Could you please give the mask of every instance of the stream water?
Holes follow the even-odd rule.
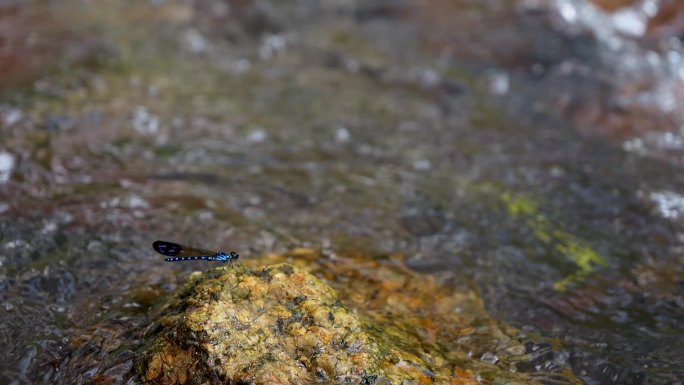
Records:
[[[239,252],[242,259],[303,246],[335,253],[402,253],[413,270],[427,274],[450,271],[480,293],[492,317],[548,339],[573,372],[589,384],[684,384],[684,269],[682,221],[684,214],[683,58],[684,8],[675,2],[420,0],[384,1],[241,1],[193,0],[0,1],[0,384],[68,383],[57,371],[73,336],[90,329],[145,323],[145,307],[161,293],[171,292],[197,264],[166,264],[150,247],[156,238]],[[84,383],[95,372],[127,373],[136,342],[124,340],[115,358],[101,356],[81,365]]]

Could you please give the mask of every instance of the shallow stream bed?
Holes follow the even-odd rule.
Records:
[[[135,383],[129,372],[140,349],[140,332],[150,324],[157,305],[181,286],[191,271],[213,267],[205,262],[167,263],[151,249],[152,241],[162,239],[208,248],[239,251],[241,260],[268,261],[268,253],[284,253],[302,247],[319,251],[330,262],[315,272],[334,287],[354,270],[348,263],[393,260],[427,280],[439,280],[438,297],[471,292],[491,324],[509,327],[529,339],[517,370],[534,373],[541,383],[684,384],[684,139],[679,95],[684,84],[677,18],[658,19],[654,15],[684,13],[665,3],[651,18],[661,24],[645,28],[642,37],[619,29],[648,8],[624,5],[619,14],[597,1],[0,1],[0,384],[91,383],[94,380]],[[511,370],[494,350],[478,349],[476,340],[468,359],[493,370]],[[98,342],[90,353],[84,339]],[[491,376],[471,377],[486,384]]]

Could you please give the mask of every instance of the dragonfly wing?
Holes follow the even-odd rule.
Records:
[[[188,246],[186,245],[179,245],[183,248],[180,255],[185,256],[211,256],[215,254],[216,254],[216,252],[197,248]]]
[[[210,256],[214,254],[214,252],[171,242],[163,241],[158,240],[153,243],[154,250],[163,255],[172,257],[179,256]]]

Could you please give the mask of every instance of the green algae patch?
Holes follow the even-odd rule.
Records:
[[[509,193],[503,193],[500,198],[506,206],[509,214],[513,217],[523,219],[525,224],[531,229],[538,240],[547,245],[551,245],[558,254],[564,256],[575,264],[576,271],[554,283],[554,290],[565,291],[570,284],[581,281],[595,270],[595,266],[607,267],[607,263],[600,254],[576,236],[560,229],[541,213],[534,202],[522,196]]]
[[[232,267],[220,267],[205,273],[193,273],[146,335],[148,344],[134,368],[143,384],[208,384],[231,383],[270,384],[336,383],[353,384],[415,384],[538,383],[531,374],[517,373],[517,364],[529,356],[517,330],[500,325],[488,316],[479,297],[472,291],[457,292],[434,277],[419,275],[407,269],[399,259],[328,258],[312,250],[300,249],[285,255],[269,255],[260,259],[266,266],[248,262]]]

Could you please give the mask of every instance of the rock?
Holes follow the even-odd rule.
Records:
[[[268,384],[304,383],[334,379],[349,383],[375,383],[377,378],[383,377],[384,358],[377,343],[364,331],[357,316],[341,303],[333,289],[311,274],[288,264],[279,264],[261,268],[239,267],[215,270],[205,274],[195,274],[159,322],[152,348],[141,360],[142,380],[154,384],[198,384],[229,381]]]
[[[539,374],[516,373],[516,365],[525,360],[523,339],[514,328],[500,326],[489,318],[479,297],[471,291],[455,292],[453,286],[441,284],[432,276],[419,275],[405,268],[404,261],[388,259],[326,257],[307,249],[298,249],[285,256],[273,255],[260,258],[258,262],[281,262],[264,266],[251,261],[193,274],[146,332],[147,345],[134,366],[135,380],[145,384],[294,384],[317,383],[356,384],[414,384],[539,383]],[[485,362],[478,358],[487,352],[497,355],[497,363]],[[564,370],[556,365],[549,373]]]

